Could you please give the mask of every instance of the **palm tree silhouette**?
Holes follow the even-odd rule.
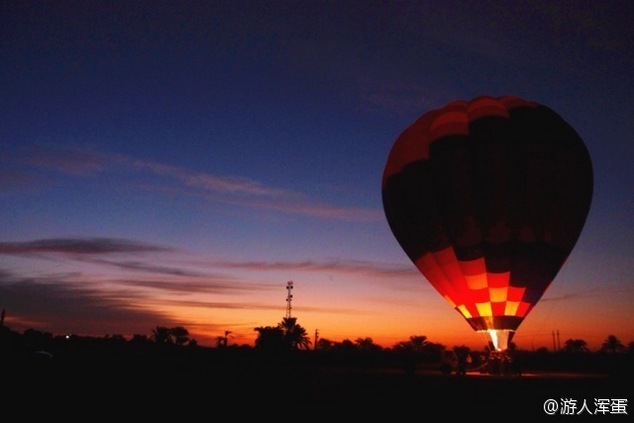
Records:
[[[582,339],[569,339],[565,341],[565,345],[562,350],[569,353],[585,353],[589,352],[586,341]]]
[[[178,345],[183,345],[188,342],[190,341],[189,333],[187,329],[182,326],[176,326],[169,329],[170,330],[170,334],[173,338],[174,342]]]
[[[162,344],[172,344],[173,342],[172,336],[170,328],[162,326],[156,326],[156,328],[152,330],[152,334],[151,338],[157,343]]]
[[[284,317],[282,321],[277,326],[284,332],[284,336],[291,349],[309,349],[311,344],[310,338],[307,333],[306,329],[297,323],[297,319],[293,317]]]
[[[625,345],[614,335],[609,335],[603,343],[600,349],[601,352],[614,353],[623,352],[625,349]]]
[[[259,333],[255,341],[255,348],[265,351],[285,351],[288,347],[283,329],[278,326],[275,327],[271,326],[257,327],[253,329]]]

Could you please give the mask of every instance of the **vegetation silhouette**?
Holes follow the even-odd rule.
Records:
[[[258,334],[254,346],[231,344],[227,341],[230,330],[219,337],[216,347],[200,346],[184,327],[155,326],[149,335],[136,334],[129,338],[119,335],[96,336],[56,335],[30,328],[20,333],[5,326],[0,326],[0,369],[4,386],[11,386],[11,394],[32,396],[46,392],[47,397],[72,396],[90,401],[127,401],[143,392],[159,401],[194,400],[209,391],[199,386],[216,387],[213,397],[231,399],[238,397],[272,400],[280,396],[279,386],[287,386],[298,401],[351,401],[355,402],[416,400],[431,404],[439,404],[457,396],[464,405],[471,401],[479,407],[496,398],[505,398],[507,406],[516,405],[528,398],[537,397],[534,401],[544,401],[543,395],[564,397],[588,395],[626,395],[618,387],[633,377],[634,341],[626,345],[610,334],[597,352],[590,352],[583,340],[569,339],[558,352],[542,348],[532,351],[512,349],[513,364],[522,362],[520,370],[510,366],[504,371],[490,372],[491,350],[474,351],[462,344],[450,348],[417,334],[388,348],[375,344],[369,336],[338,342],[322,337],[313,347],[305,329],[293,318],[284,318],[278,325],[253,328]],[[60,380],[66,388],[60,390]]]
[[[311,342],[306,330],[302,326],[297,323],[297,318],[293,317],[284,317],[282,321],[275,327],[269,326],[253,328],[258,334],[255,343],[255,348],[264,351],[289,351],[301,349],[310,349]]]

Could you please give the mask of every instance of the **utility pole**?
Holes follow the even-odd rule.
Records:
[[[553,347],[554,351],[558,351],[561,349],[560,336],[558,328],[557,330],[552,330],[553,343]]]
[[[319,330],[317,329],[315,330],[314,341],[314,347],[315,351],[317,349],[317,345],[319,337]]]

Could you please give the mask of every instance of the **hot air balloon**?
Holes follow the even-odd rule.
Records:
[[[483,333],[494,351],[506,351],[517,329],[538,302],[568,258],[580,235],[590,208],[593,189],[593,172],[589,152],[578,134],[559,114],[545,105],[511,96],[501,97],[481,96],[468,101],[456,101],[424,114],[399,135],[389,153],[382,179],[382,202],[387,221],[399,245],[422,274],[476,332]]]

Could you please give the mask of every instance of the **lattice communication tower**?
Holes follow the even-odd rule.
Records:
[[[287,296],[286,303],[287,301],[286,312],[286,318],[291,318],[291,311],[292,307],[291,303],[293,295],[292,294],[293,285],[293,281],[288,281],[286,286],[287,292]]]

